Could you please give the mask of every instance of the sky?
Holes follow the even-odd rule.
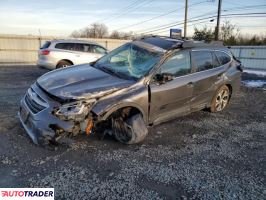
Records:
[[[169,28],[179,28],[183,29],[184,11],[185,0],[29,0],[25,1],[19,0],[0,0],[0,34],[37,35],[65,36],[69,36],[74,30],[78,30],[88,26],[94,22],[106,24],[110,33],[114,30],[125,32],[132,31],[135,33],[150,33],[162,35],[169,35]],[[242,16],[242,17],[229,15],[229,14],[250,13],[266,13],[266,0],[244,0],[238,1],[222,0],[222,14],[227,16],[222,17],[221,22],[227,20],[239,27],[242,34],[251,34],[266,35],[266,15],[260,15],[256,14],[251,17]],[[200,21],[190,21],[197,19],[205,18],[209,16],[215,16],[217,12],[218,0],[188,0],[188,36],[193,34],[194,26],[199,28],[205,26],[213,28],[216,24],[216,19],[214,17]],[[211,23],[210,19],[215,19]],[[164,26],[169,26],[163,30]]]

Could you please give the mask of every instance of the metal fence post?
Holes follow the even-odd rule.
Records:
[[[41,37],[37,38],[39,39],[39,48],[41,48]]]
[[[242,48],[240,46],[239,51],[239,55],[238,59],[241,59],[241,54]]]

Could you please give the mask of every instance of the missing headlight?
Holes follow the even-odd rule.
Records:
[[[90,100],[86,101],[80,101],[72,103],[65,104],[58,108],[54,109],[53,114],[62,120],[69,120],[82,121],[87,116],[90,111],[92,107],[96,102],[95,98]]]

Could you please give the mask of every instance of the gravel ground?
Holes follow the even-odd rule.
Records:
[[[213,114],[206,111],[200,111],[155,127],[151,128],[150,133],[144,142],[138,145],[123,145],[110,138],[100,141],[97,136],[78,136],[71,146],[61,146],[55,151],[38,147],[32,143],[21,126],[16,115],[20,99],[27,89],[45,70],[27,66],[11,67],[1,66],[0,72],[0,187],[55,187],[56,199],[197,199],[265,199],[266,193],[266,157],[266,92],[264,88],[258,89],[242,87],[236,98],[232,100],[230,107],[222,113]],[[244,79],[248,79],[248,75],[243,75]]]

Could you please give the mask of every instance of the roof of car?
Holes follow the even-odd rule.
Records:
[[[185,40],[179,39],[175,39],[163,36],[145,36],[147,37],[142,37],[135,40],[143,41],[141,42],[147,43],[160,48],[166,50],[166,51],[179,48],[226,48],[222,45],[224,44],[220,41],[213,41],[209,43],[203,41]]]
[[[51,40],[51,42],[60,43],[82,43],[91,44],[95,44],[100,45],[98,43],[91,41],[85,40],[71,39],[60,39],[56,40]]]
[[[158,47],[165,50],[169,50],[176,46],[178,46],[182,45],[183,41],[183,40],[174,39],[166,37],[156,36],[146,36],[148,37],[143,37],[139,39],[136,39],[141,41]]]

